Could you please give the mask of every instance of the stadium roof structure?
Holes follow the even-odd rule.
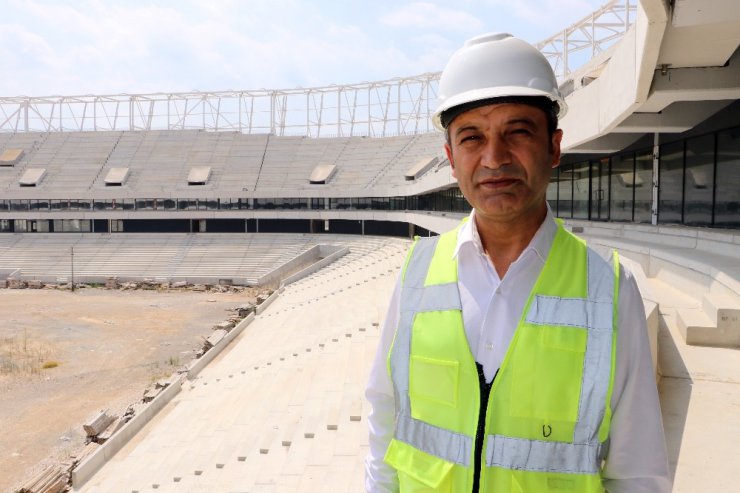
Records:
[[[175,130],[197,129],[213,131],[236,131],[249,134],[300,135],[319,137],[369,136],[378,137],[414,134],[433,131],[429,118],[436,105],[437,88],[440,72],[393,78],[388,80],[307,88],[243,90],[234,91],[62,96],[0,98],[0,132],[108,131]],[[564,82],[574,70],[596,56],[609,50],[627,31],[635,19],[637,8],[636,0],[612,0],[599,9],[563,31],[537,44]]]

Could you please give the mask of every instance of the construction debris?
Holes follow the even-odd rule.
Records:
[[[20,279],[16,279],[12,278],[13,279],[8,279],[8,288],[13,289],[24,289],[26,286],[26,282]]]
[[[228,331],[234,327],[236,325],[234,321],[230,320],[226,321],[224,321],[217,324],[212,328],[215,330],[221,330]]]
[[[16,492],[19,493],[60,493],[68,484],[70,476],[70,472],[59,465],[54,465],[48,467],[26,483]]]
[[[88,437],[94,437],[98,435],[102,432],[112,423],[117,419],[117,416],[108,414],[108,409],[105,409],[96,415],[91,422],[83,425],[83,427]]]
[[[170,385],[170,382],[166,380],[161,380],[156,382],[155,382],[154,386],[149,388],[145,390],[142,401],[145,403],[151,402],[155,398],[168,386]]]

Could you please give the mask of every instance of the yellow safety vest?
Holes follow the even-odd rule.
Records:
[[[453,256],[459,228],[441,236],[415,241],[403,271],[400,320],[387,361],[396,396],[396,426],[384,460],[398,471],[401,492],[590,493],[604,491],[600,474],[609,434],[616,340],[619,265],[615,251],[606,259],[559,225],[547,260],[531,292],[503,362],[491,385],[487,384],[470,351],[464,329],[457,273],[457,261]]]

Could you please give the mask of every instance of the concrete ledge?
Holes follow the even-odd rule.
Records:
[[[72,472],[72,484],[74,488],[79,488],[86,482],[155,416],[181,390],[182,379],[181,375],[175,375],[169,379],[170,384],[145,407],[95,451],[80,463]]]
[[[292,259],[284,263],[275,269],[259,278],[256,285],[261,286],[272,283],[279,284],[287,274],[305,264],[312,263],[317,260],[320,262],[324,260],[319,257],[330,255],[342,249],[342,247],[331,245],[320,244],[312,247],[306,251]]]
[[[175,375],[169,379],[170,385],[120,429],[95,451],[76,467],[72,474],[72,483],[74,488],[79,488],[86,482],[131,439],[167,404],[180,392],[183,376]],[[252,313],[246,317],[238,324],[220,341],[200,358],[192,361],[188,366],[187,378],[192,380],[229,344],[254,320],[256,314]],[[277,296],[277,291],[260,306],[267,304],[269,300]]]
[[[256,307],[255,311],[256,315],[259,315],[266,310],[273,301],[280,295],[281,289],[278,289],[273,292],[265,301]]]
[[[348,247],[344,247],[338,250],[337,250],[306,268],[297,273],[285,278],[282,283],[283,286],[296,282],[312,274],[341,257],[349,253],[350,249]]]
[[[675,283],[680,276],[682,285],[690,284],[687,289],[702,292],[709,292],[740,297],[740,269],[738,261],[740,257],[740,234],[737,230],[717,231],[700,228],[685,228],[666,226],[638,225],[626,223],[607,223],[571,220],[567,220],[565,224],[584,228],[582,234],[594,243],[612,247],[624,252],[640,264],[649,277],[660,277],[665,274],[667,282]]]
[[[191,380],[195,378],[202,370],[206,366],[234,339],[255,319],[255,313],[251,313],[238,324],[229,331],[226,336],[199,358],[190,362],[187,366],[187,378]]]

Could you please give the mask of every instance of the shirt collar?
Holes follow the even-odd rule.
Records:
[[[542,223],[527,247],[523,250],[522,255],[528,251],[534,251],[544,264],[546,260],[558,226],[548,203],[546,216]],[[470,211],[469,220],[462,225],[458,234],[456,247],[453,253],[453,258],[457,257],[461,249],[473,247],[480,254],[485,255],[475,221],[475,209]]]

